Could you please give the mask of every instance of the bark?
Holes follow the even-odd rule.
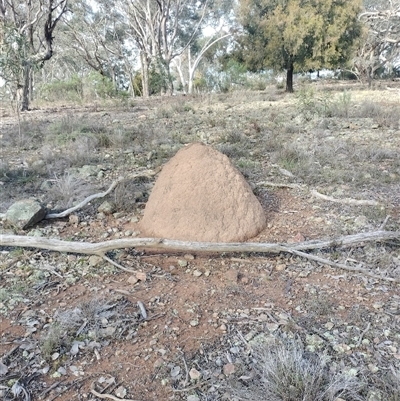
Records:
[[[286,88],[286,92],[293,93],[293,73],[294,69],[293,62],[290,62],[289,66],[287,70]]]
[[[214,253],[228,252],[235,253],[251,252],[276,254],[287,253],[315,261],[323,266],[328,265],[333,267],[363,274],[374,278],[400,284],[400,279],[383,275],[374,274],[373,270],[339,263],[304,252],[308,250],[355,246],[353,245],[363,246],[368,242],[400,241],[400,232],[382,231],[362,233],[340,237],[332,240],[318,240],[308,241],[296,244],[268,243],[233,243],[189,242],[156,238],[143,238],[119,239],[95,243],[76,242],[27,236],[7,235],[0,236],[0,246],[11,246],[35,248],[63,252],[93,255],[97,255],[113,265],[125,271],[131,271],[108,257],[106,253],[115,249],[130,248],[147,248],[162,252],[166,250],[179,252]]]
[[[162,251],[168,250],[182,252],[190,252],[221,253],[225,252],[240,253],[245,252],[268,253],[276,254],[283,253],[294,253],[294,251],[307,251],[311,250],[332,248],[353,246],[357,244],[360,246],[367,242],[382,242],[390,240],[400,240],[400,231],[374,231],[344,236],[337,238],[325,240],[312,240],[294,244],[274,243],[225,243],[203,242],[194,242],[156,238],[141,238],[119,239],[112,240],[95,243],[77,242],[28,236],[8,235],[4,235],[0,236],[0,246],[9,246],[37,248],[62,252],[97,255],[102,256],[111,250],[127,248],[145,248]]]
[[[140,56],[141,62],[141,68],[142,88],[142,96],[145,97],[149,97],[150,93],[149,82],[149,62],[147,56],[143,51]]]
[[[21,103],[21,111],[25,111],[29,110],[30,97],[31,75],[31,67],[29,63],[26,63],[23,69],[23,75],[24,73],[23,80],[22,96]]]

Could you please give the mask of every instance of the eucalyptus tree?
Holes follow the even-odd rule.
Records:
[[[359,15],[360,21],[364,24],[365,30],[363,39],[361,42],[354,61],[353,71],[361,78],[365,77],[370,85],[376,74],[379,69],[391,66],[400,57],[400,0],[364,0],[364,10]]]
[[[193,93],[195,75],[201,62],[206,59],[210,61],[216,53],[222,47],[227,49],[235,27],[233,8],[231,0],[215,0],[207,4],[207,11],[202,22],[202,29],[197,31],[188,41],[188,37],[181,37],[180,40],[184,50],[172,61],[178,73],[183,89],[189,93]]]
[[[116,0],[120,13],[125,15],[128,26],[128,30],[140,53],[141,72],[143,92],[143,96],[149,96],[149,68],[154,67],[159,75],[164,78],[164,91],[171,93],[173,89],[173,80],[171,72],[171,64],[174,59],[184,53],[202,33],[202,28],[208,23],[210,14],[216,2],[215,0]]]
[[[128,43],[127,31],[123,16],[119,13],[115,6],[115,2],[111,0],[94,0],[90,1],[84,0],[71,0],[71,14],[64,18],[65,27],[64,32],[68,41],[68,45],[64,51],[69,54],[73,53],[84,61],[90,69],[97,71],[102,77],[111,79],[116,90],[121,86],[121,80],[123,86],[132,82],[134,74],[134,67],[135,57],[133,45]]]
[[[55,29],[61,18],[67,11],[68,0],[0,0],[0,11],[1,27],[0,44],[1,48],[0,57],[0,75],[10,87],[17,100],[22,111],[29,109],[30,96],[32,95],[32,75],[33,69],[43,67],[44,63],[52,58],[54,41]]]
[[[238,17],[243,27],[243,33],[238,37],[239,49],[236,54],[238,59],[246,64],[250,70],[255,71],[271,68],[278,70],[286,70],[287,74],[286,83],[286,91],[293,92],[293,75],[294,71],[317,70],[324,67],[335,68],[343,65],[350,59],[356,39],[361,35],[361,25],[358,19],[358,15],[361,9],[361,0],[240,0],[240,4]]]

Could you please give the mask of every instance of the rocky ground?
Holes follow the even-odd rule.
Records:
[[[300,255],[162,253],[141,249],[116,250],[107,255],[129,271],[121,270],[97,256],[67,254],[27,248],[0,247],[0,399],[81,400],[85,399],[166,400],[262,400],[271,388],[267,371],[279,372],[280,361],[287,369],[280,382],[285,391],[277,400],[298,399],[293,395],[302,380],[295,378],[296,367],[318,366],[323,374],[319,387],[336,377],[338,383],[346,383],[348,389],[319,400],[400,400],[400,252],[398,239],[382,242],[367,242],[349,247],[337,246],[310,252],[314,256],[363,271],[355,272],[318,263]],[[67,218],[46,220],[27,230],[16,230],[2,221],[2,233],[92,242],[141,235],[137,225],[160,168],[185,144],[197,141],[208,143],[229,156],[244,175],[263,204],[268,218],[268,227],[253,242],[293,243],[379,230],[400,231],[400,173],[399,88],[386,82],[383,89],[368,90],[357,85],[317,84],[299,89],[294,97],[272,87],[264,91],[136,100],[128,104],[58,105],[42,107],[17,116],[4,108],[1,123],[1,187],[0,214],[17,200],[30,197],[39,199],[51,210],[64,210],[93,193],[105,190],[118,176],[126,179],[105,199],[97,199]],[[348,199],[379,202],[376,206],[356,205]],[[336,202],[313,195],[313,191],[334,198]],[[318,399],[315,394],[306,400]]]

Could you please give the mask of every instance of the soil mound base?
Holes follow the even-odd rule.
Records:
[[[194,143],[180,150],[164,167],[157,180],[147,203],[141,225],[142,235],[146,236],[188,241],[211,242],[235,242],[244,241],[257,235],[266,226],[266,217],[261,205],[242,175],[232,164],[226,156],[211,147],[198,143]]]

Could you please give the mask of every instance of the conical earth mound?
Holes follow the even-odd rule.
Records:
[[[143,236],[189,241],[210,242],[237,242],[244,241],[257,235],[266,226],[266,218],[262,207],[244,178],[225,155],[210,147],[199,143],[194,143],[180,150],[164,167],[157,180],[146,205],[143,218],[140,225]]]

